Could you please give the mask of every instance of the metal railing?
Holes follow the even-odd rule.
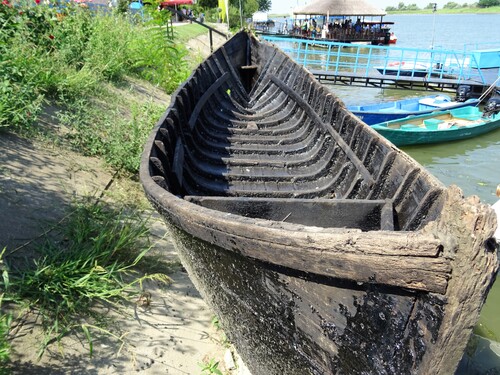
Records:
[[[214,32],[222,36],[227,39],[228,39],[228,35],[204,23],[197,20],[193,17],[190,17],[178,10],[170,6],[164,7],[169,10],[172,14],[177,14],[182,17],[188,19],[193,22],[198,24],[208,29],[209,31],[209,35],[210,51],[213,52],[213,35],[212,33]]]
[[[428,49],[407,48],[392,46],[381,46],[334,42],[318,39],[313,40],[307,39],[284,38],[275,36],[263,35],[262,38],[275,44],[300,64],[310,70],[317,70],[337,74],[349,72],[372,78],[379,76],[393,76],[397,79],[409,77],[424,77],[438,79],[449,79],[459,82],[472,80],[483,84],[487,83],[474,53],[470,51],[457,51],[440,48]]]

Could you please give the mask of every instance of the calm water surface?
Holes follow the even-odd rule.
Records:
[[[491,204],[497,200],[495,193],[496,187],[500,182],[500,129],[491,133],[468,140],[429,146],[402,147],[402,149],[424,166],[446,185],[455,184],[463,190],[465,195],[478,195],[483,202]],[[395,22],[393,29],[398,38],[397,47],[430,48],[434,34],[434,45],[461,51],[466,43],[489,43],[478,46],[478,49],[500,47],[500,14],[477,14],[437,15],[387,15],[386,20]],[[426,92],[398,90],[384,90],[373,88],[363,88],[328,85],[329,89],[340,97],[347,105],[352,104],[373,103],[430,94]],[[481,334],[500,342],[500,280],[494,286],[482,311],[480,325]],[[496,366],[500,366],[500,361],[497,360]],[[473,373],[482,373],[475,370]],[[433,23],[435,30],[433,34]]]

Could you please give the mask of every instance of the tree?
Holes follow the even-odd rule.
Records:
[[[258,0],[258,10],[261,11],[268,11],[270,10],[272,5],[272,1],[270,0]]]
[[[259,5],[258,0],[229,0],[229,24],[230,28],[235,29],[241,28],[239,27],[242,20],[244,24],[241,26],[245,26],[245,21],[249,18],[259,9]],[[240,12],[240,1],[241,3],[241,15]]]
[[[500,5],[500,0],[479,0],[478,5],[478,7],[482,8],[493,7],[491,6],[496,6]]]
[[[393,6],[389,6],[385,8],[385,11],[387,12],[394,11],[398,11],[396,10],[398,9]]]
[[[450,2],[446,3],[443,7],[445,9],[453,9],[458,8],[460,7],[458,3],[454,2]]]
[[[198,0],[197,5],[203,8],[217,8],[218,4],[218,0]]]

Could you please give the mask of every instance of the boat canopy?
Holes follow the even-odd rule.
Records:
[[[326,15],[349,16],[385,16],[386,12],[374,6],[363,0],[314,0],[303,7],[294,9],[293,14],[308,15]]]
[[[189,5],[193,4],[193,0],[168,0],[160,3],[160,6],[163,8],[170,6],[185,5]]]

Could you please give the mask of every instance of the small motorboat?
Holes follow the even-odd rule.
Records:
[[[370,125],[402,118],[412,115],[422,115],[447,109],[453,109],[468,106],[479,105],[479,99],[471,99],[461,102],[452,100],[449,96],[441,94],[439,95],[433,95],[380,103],[356,106],[352,105],[347,107],[350,111],[367,124]]]
[[[398,61],[394,61],[386,64],[387,65],[375,67],[378,72],[383,75],[399,76],[418,77],[425,77],[429,72],[429,66],[423,63],[417,62]]]
[[[389,121],[374,125],[371,127],[397,146],[437,143],[459,140],[474,137],[494,130],[500,128],[500,115],[498,112],[492,113],[481,112],[477,107],[470,106],[461,108],[436,112],[430,114],[417,116],[411,116],[401,119]]]
[[[394,32],[391,32],[389,40],[389,44],[396,44],[397,40],[397,37]]]

